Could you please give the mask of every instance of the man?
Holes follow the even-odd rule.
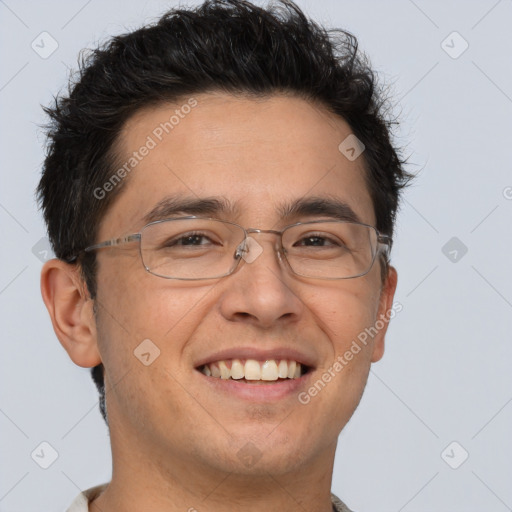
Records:
[[[392,143],[372,74],[352,36],[339,30],[335,38],[309,20],[291,1],[266,10],[240,0],[210,1],[195,9],[170,10],[157,24],[116,38],[88,57],[71,91],[50,109],[49,148],[38,192],[56,258],[44,264],[41,291],[57,336],[75,364],[90,368],[100,393],[100,407],[110,432],[113,461],[112,481],[80,493],[69,511],[158,511],[302,510],[320,512],[349,510],[330,490],[337,438],[360,402],[371,363],[381,359],[398,276],[388,260],[399,194],[410,178]]]

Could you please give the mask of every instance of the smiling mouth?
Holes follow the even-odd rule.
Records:
[[[241,382],[252,383],[260,382],[265,383],[269,383],[297,379],[308,373],[311,369],[305,365],[293,360],[281,360],[269,359],[264,361],[260,361],[253,359],[228,359],[205,364],[197,368],[200,372],[209,377],[227,380],[236,380]]]

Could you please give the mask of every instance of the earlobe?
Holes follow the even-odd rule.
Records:
[[[383,357],[385,346],[385,336],[393,309],[393,300],[397,285],[397,280],[398,278],[396,268],[389,266],[388,274],[382,288],[376,320],[376,327],[378,331],[375,337],[371,361],[372,363],[378,361]]]
[[[90,297],[76,265],[69,264],[59,259],[51,259],[44,264],[41,273],[41,291],[43,300],[49,312],[54,330],[61,344],[75,364],[82,367],[92,367],[102,362],[97,345],[97,339],[96,326],[93,309],[94,302]]]

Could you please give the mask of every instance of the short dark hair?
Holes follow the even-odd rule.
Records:
[[[125,184],[125,179],[101,199],[93,192],[105,184],[119,163],[115,148],[122,127],[133,114],[142,108],[165,102],[177,102],[190,95],[217,91],[263,98],[282,93],[291,94],[322,105],[345,120],[354,134],[366,146],[363,154],[366,182],[373,202],[377,230],[392,237],[400,191],[414,177],[403,169],[405,162],[392,142],[392,126],[397,121],[389,117],[388,101],[365,55],[358,51],[357,39],[351,34],[339,29],[327,30],[308,19],[291,0],[283,0],[264,9],[242,0],[208,0],[194,9],[175,8],[163,15],[156,23],[116,37],[86,55],[81,55],[78,74],[69,82],[67,94],[55,97],[53,106],[44,109],[51,119],[46,128],[48,141],[42,176],[37,189],[37,196],[47,225],[50,242],[57,257],[69,261],[86,246],[95,243],[99,223]],[[96,296],[96,260],[93,252],[81,255],[77,262],[92,299]],[[90,369],[100,394],[100,410],[108,425],[105,405],[104,370],[102,364]],[[382,262],[383,276],[387,275],[387,262]]]

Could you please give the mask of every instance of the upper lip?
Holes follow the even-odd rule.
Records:
[[[199,369],[201,366],[222,360],[241,359],[252,359],[260,361],[273,360],[292,360],[310,368],[314,368],[315,364],[313,356],[303,352],[295,348],[290,348],[278,347],[273,349],[265,350],[252,347],[235,347],[222,350],[207,355],[198,360],[194,366]]]

